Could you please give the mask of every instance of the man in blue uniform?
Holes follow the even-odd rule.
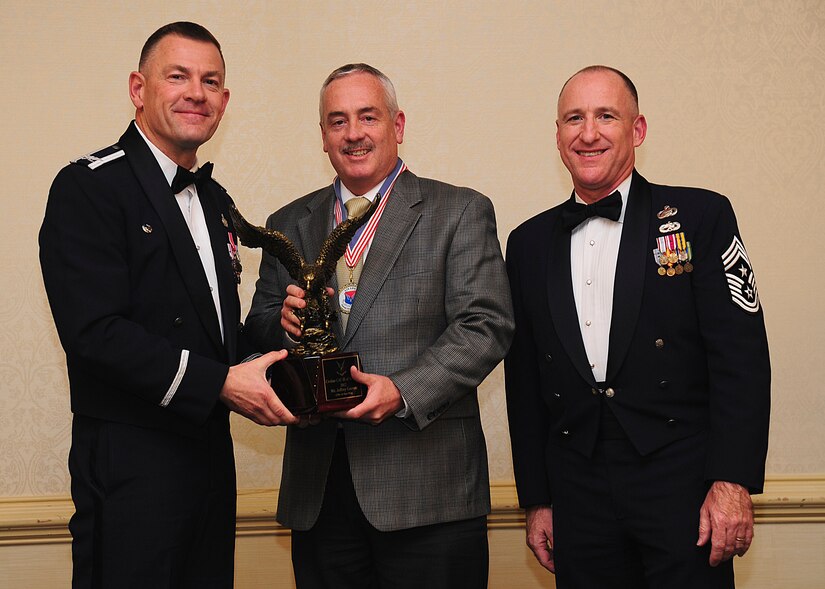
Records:
[[[754,536],[751,494],[762,491],[768,434],[770,371],[764,322],[753,273],[729,200],[711,191],[651,184],[634,169],[636,149],[644,141],[648,123],[639,112],[636,88],[622,72],[603,66],[591,66],[575,74],[564,86],[558,100],[557,146],[575,187],[569,200],[523,223],[508,238],[507,263],[516,319],[516,334],[505,364],[510,431],[520,504],[527,509],[527,540],[540,564],[556,574],[557,587],[708,588],[733,587],[732,556],[746,553]]]
[[[40,237],[42,271],[57,330],[66,353],[74,417],[69,465],[76,511],[69,524],[73,537],[73,587],[232,588],[236,490],[229,413],[231,409],[263,425],[297,422],[266,383],[265,368],[285,355],[281,350],[240,365],[236,360],[246,357],[239,318],[237,242],[222,188],[210,177],[212,165],[197,166],[196,150],[213,135],[226,108],[230,92],[224,87],[225,67],[219,43],[204,27],[182,21],[162,27],[148,39],[141,54],[139,70],[130,74],[129,87],[137,117],[116,145],[76,159],[59,173],[52,186]]]

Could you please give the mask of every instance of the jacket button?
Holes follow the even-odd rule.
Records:
[[[608,398],[612,398],[615,396],[615,392],[614,389],[609,387],[605,391],[605,396]]]
[[[552,361],[552,357],[550,354],[546,354],[545,357],[545,361],[549,363],[553,362]]]
[[[173,324],[175,327],[179,327],[183,325],[184,322],[182,317],[176,317],[173,322]]]
[[[569,430],[564,430],[563,429],[562,434],[566,436],[569,435]]]
[[[655,340],[655,345],[657,349],[661,349],[663,348],[665,344],[663,339],[660,338]]]
[[[591,391],[592,395],[594,395],[594,396],[599,394],[599,389],[595,388],[592,388]]]
[[[669,384],[669,382],[665,380],[662,380],[658,385],[660,389],[664,389],[668,388]]]
[[[667,426],[671,428],[676,427],[677,423],[677,420],[675,419],[669,419],[667,422]]]

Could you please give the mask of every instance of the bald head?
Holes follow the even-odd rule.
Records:
[[[639,112],[636,90],[629,78],[617,70],[604,66],[591,66],[578,72],[567,81],[559,95],[556,125],[556,140],[562,161],[570,172],[577,195],[586,202],[594,202],[610,194],[631,174],[635,163],[635,148],[640,146],[644,140],[647,128],[646,120]]]
[[[562,87],[559,96],[559,100],[561,100],[562,95],[570,82],[579,75],[591,73],[609,73],[615,75],[621,80],[631,99],[635,110],[635,114],[639,114],[638,92],[632,80],[625,74],[619,70],[608,66],[600,65],[591,65],[580,70],[571,76]]]

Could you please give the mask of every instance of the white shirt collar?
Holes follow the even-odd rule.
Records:
[[[170,187],[177,172],[178,165],[173,161],[149,140],[136,123],[135,126],[139,133],[146,143],[157,161]],[[198,169],[197,160],[191,171],[195,171]]]
[[[360,196],[368,199],[371,202],[373,202],[379,190],[386,178],[384,178],[376,185],[364,194]],[[341,191],[341,198],[344,204],[351,199],[356,197],[344,184],[343,182],[340,183]]]

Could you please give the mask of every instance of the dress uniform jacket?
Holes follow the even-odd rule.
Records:
[[[571,281],[570,234],[561,223],[562,204],[536,216],[515,229],[508,240],[507,265],[516,316],[516,336],[505,362],[508,409],[515,475],[521,505],[552,504],[548,444],[566,446],[588,457],[593,451],[598,434],[601,404],[606,402],[639,454],[644,456],[698,432],[707,432],[705,479],[736,482],[755,492],[762,492],[768,433],[770,370],[764,320],[749,259],[740,238],[733,210],[727,198],[706,190],[650,184],[634,170],[617,261],[606,382],[596,383],[582,341]],[[672,265],[672,276],[655,252],[661,236],[681,234],[691,261]]]
[[[116,145],[73,162],[59,173],[52,186],[40,237],[41,259],[44,281],[60,339],[66,353],[74,414],[196,436],[213,410],[228,416],[228,410],[217,400],[229,366],[236,360],[238,345],[239,307],[236,278],[229,259],[234,236],[223,190],[214,180],[198,189],[212,244],[219,287],[224,334],[222,341],[217,315],[206,276],[188,228],[170,188],[151,151],[132,123]],[[165,398],[175,379],[181,380],[171,400]]]

